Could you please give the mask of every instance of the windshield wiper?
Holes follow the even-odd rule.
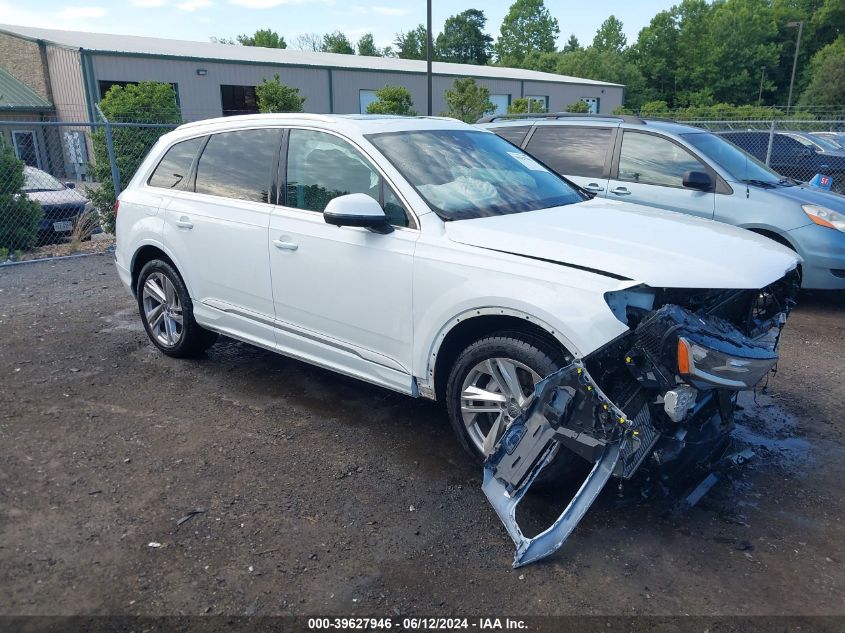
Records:
[[[759,186],[765,188],[775,188],[779,182],[775,181],[767,181],[756,179],[743,179],[742,182],[748,184]]]

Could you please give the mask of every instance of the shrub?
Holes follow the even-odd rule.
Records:
[[[412,109],[413,105],[410,92],[404,87],[387,85],[376,92],[377,100],[370,103],[367,107],[367,113],[372,114],[388,114],[410,116],[416,116],[416,112]]]
[[[104,115],[112,122],[161,123],[181,124],[181,115],[173,88],[170,84],[158,82],[142,82],[136,85],[113,86],[100,101],[99,105]],[[125,186],[135,173],[146,155],[161,135],[171,130],[165,128],[114,127],[112,132],[115,155],[121,186]],[[86,188],[86,192],[97,212],[104,230],[113,233],[115,193],[104,128],[99,128],[92,135],[93,154],[95,162],[89,169],[97,182],[101,183],[99,188]]]
[[[279,74],[274,74],[274,81],[269,81],[265,78],[255,89],[259,111],[265,113],[302,112],[306,98],[299,96],[299,89],[290,87],[281,83]]]
[[[474,123],[485,114],[494,111],[495,106],[490,100],[488,87],[478,86],[474,78],[459,78],[454,80],[453,87],[445,92],[445,98],[448,108],[444,116],[452,117],[467,123]]]
[[[528,108],[528,98],[520,98],[512,100],[512,102],[508,107],[508,114],[521,114],[528,113],[529,109]],[[546,108],[544,102],[538,99],[531,99],[530,113],[546,113]]]
[[[39,203],[28,198],[21,190],[24,185],[24,163],[15,156],[12,148],[0,139],[0,249],[8,256],[9,251],[27,250],[35,246],[38,235],[38,225],[43,213]]]
[[[590,108],[588,104],[583,100],[579,100],[570,104],[566,106],[565,111],[569,113],[578,113],[585,114],[590,112]]]

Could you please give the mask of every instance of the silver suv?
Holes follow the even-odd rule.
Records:
[[[822,191],[779,175],[751,156],[719,136],[693,126],[629,116],[597,115],[570,115],[561,113],[526,117],[487,117],[478,123],[525,150],[546,165],[596,196],[681,212],[735,225],[766,236],[795,250],[804,260],[802,267],[802,287],[808,289],[845,289],[845,196]]]

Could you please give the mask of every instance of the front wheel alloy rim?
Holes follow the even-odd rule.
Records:
[[[526,365],[512,359],[498,357],[481,361],[471,369],[464,380],[461,392],[461,414],[470,440],[477,450],[485,456],[490,454],[501,436],[514,420],[527,409],[534,397],[534,387],[541,379],[538,373]]]
[[[144,315],[150,332],[157,342],[166,347],[173,347],[177,345],[183,336],[183,316],[181,303],[173,283],[165,274],[155,272],[151,274],[144,283],[142,294]]]

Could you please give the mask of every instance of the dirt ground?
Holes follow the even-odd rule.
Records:
[[[51,614],[345,614],[554,614],[845,615],[845,439],[841,406],[845,403],[845,294],[804,294],[784,334],[779,372],[770,382],[770,397],[746,402],[738,439],[757,447],[762,455],[733,482],[724,482],[692,512],[675,518],[661,515],[653,503],[617,508],[614,490],[607,490],[563,548],[546,562],[512,571],[513,545],[480,490],[481,470],[466,461],[439,405],[398,395],[230,340],[221,340],[202,360],[167,359],[147,342],[133,301],[120,285],[109,254],[0,269],[0,615]]]

